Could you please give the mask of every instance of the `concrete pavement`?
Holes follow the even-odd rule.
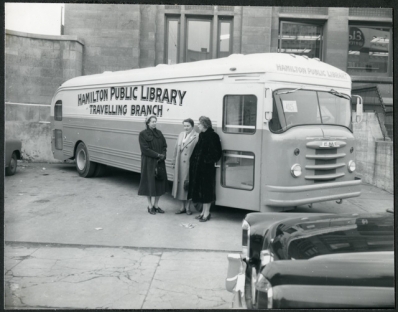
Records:
[[[226,255],[222,252],[169,251],[152,249],[83,247],[52,246],[37,244],[6,244],[5,249],[5,308],[13,308],[108,309],[228,309],[232,300],[232,294],[225,290],[224,282],[226,274]]]
[[[198,309],[229,308],[233,296],[224,289],[224,282],[227,272],[227,253],[241,250],[241,221],[249,211],[220,207],[212,208],[212,220],[201,224],[194,219],[194,215],[175,215],[179,204],[168,194],[162,196],[160,206],[167,212],[163,215],[152,216],[147,213],[145,197],[136,196],[140,175],[115,168],[107,177],[88,179],[80,178],[72,164],[56,164],[19,163],[17,175],[5,178],[5,284],[7,308],[89,308]],[[393,207],[393,195],[364,183],[361,197],[345,200],[341,205],[331,202],[299,207],[294,211],[335,213],[352,212],[379,212]]]
[[[160,207],[165,210],[165,214],[150,215],[147,211],[146,197],[137,196],[140,174],[114,169],[107,177],[87,179],[79,177],[73,165],[25,163],[20,166],[16,175],[7,178],[5,182],[5,241],[76,244],[110,246],[117,246],[188,249],[200,250],[233,251],[240,250],[240,231],[242,219],[248,211],[222,208],[212,210],[212,219],[204,224],[193,218],[197,212],[190,216],[173,214],[179,209],[179,203],[168,194],[160,198]],[[193,229],[183,225],[193,224]]]
[[[190,249],[195,250],[240,251],[241,222],[248,210],[217,207],[211,211],[213,217],[209,222],[201,223],[194,219],[195,214],[190,216],[173,214],[179,209],[179,203],[168,194],[161,197],[160,207],[167,212],[163,215],[151,215],[146,212],[146,197],[137,196],[140,175],[135,173],[113,168],[111,173],[106,177],[87,179],[79,177],[73,164],[55,164],[23,163],[19,166],[17,175],[5,178],[5,240],[12,242],[27,242],[114,246]],[[334,202],[316,203],[311,209],[306,206],[296,208],[296,212],[324,212],[331,213],[384,211],[388,208],[393,208],[393,195],[369,185],[364,184],[361,197],[346,200],[340,205]],[[185,227],[191,223],[193,227]]]

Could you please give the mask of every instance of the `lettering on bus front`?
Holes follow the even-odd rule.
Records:
[[[314,76],[325,77],[334,78],[345,79],[349,76],[346,73],[327,70],[323,70],[306,67],[293,66],[280,64],[276,64],[276,67],[277,71],[282,72],[296,73],[301,74]]]
[[[125,86],[121,87],[112,87],[78,94],[78,106],[89,105],[90,109],[90,114],[115,115],[127,115],[129,111],[131,116],[145,116],[153,114],[159,117],[162,117],[163,111],[163,104],[177,105],[182,106],[187,91],[166,88],[137,86]],[[130,104],[130,108],[128,108],[128,104],[99,104],[99,102],[107,102],[110,101],[141,101],[162,103],[157,105],[149,104]]]

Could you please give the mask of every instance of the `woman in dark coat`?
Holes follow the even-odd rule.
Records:
[[[157,119],[155,115],[150,115],[145,119],[146,129],[140,132],[139,137],[139,141],[141,152],[141,177],[138,191],[138,195],[147,196],[148,204],[148,213],[153,214],[165,212],[158,206],[159,197],[166,192],[167,184],[167,173],[163,180],[155,179],[155,169],[158,163],[163,167],[165,173],[166,173],[166,169],[164,160],[166,159],[167,143],[161,131],[156,129],[156,125]]]
[[[198,127],[200,131],[199,139],[190,158],[188,198],[195,202],[203,203],[203,209],[201,214],[196,217],[199,221],[204,222],[210,219],[210,204],[215,201],[216,197],[215,192],[215,182],[216,170],[215,163],[221,158],[222,150],[219,136],[212,127],[211,121],[208,117],[202,116],[199,119],[199,123]]]

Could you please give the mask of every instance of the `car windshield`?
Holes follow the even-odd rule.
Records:
[[[337,125],[347,127],[351,129],[351,108],[350,99],[347,95],[341,94],[333,90],[329,92],[325,91],[320,91],[296,89],[282,89],[274,92],[274,103],[272,119],[270,122],[270,130],[277,133],[283,132],[294,126],[303,125],[315,125],[322,124]]]

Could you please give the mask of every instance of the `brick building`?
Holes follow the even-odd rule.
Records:
[[[350,74],[355,86],[367,83],[392,83],[392,9],[372,8],[283,7],[208,6],[182,5],[135,5],[113,4],[66,4],[64,34],[76,36],[84,41],[83,75],[92,74],[110,70],[120,70],[141,67],[155,66],[159,64],[172,64],[227,56],[233,53],[241,53],[245,54],[269,52],[292,53],[319,59],[343,70]]]

